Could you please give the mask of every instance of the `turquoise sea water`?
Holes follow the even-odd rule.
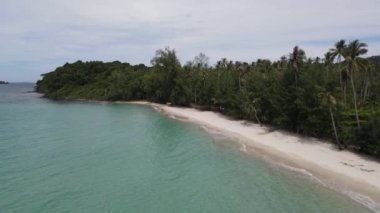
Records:
[[[259,157],[241,152],[238,144],[223,138],[216,138],[196,125],[178,121],[161,114],[150,107],[133,105],[52,101],[39,98],[39,94],[26,92],[32,90],[33,84],[0,85],[0,212],[150,212],[308,212],[369,212],[367,208],[354,202],[346,196],[325,188],[300,174],[286,170],[265,161]]]

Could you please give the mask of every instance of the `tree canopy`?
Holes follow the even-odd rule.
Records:
[[[177,57],[175,50],[168,48],[157,50],[150,67],[143,64],[133,65],[116,61],[105,63],[98,61],[67,63],[53,71],[42,75],[43,79],[37,82],[36,90],[53,99],[84,99],[113,101],[130,100],[147,100],[155,102],[194,107],[201,109],[218,111],[234,118],[251,120],[258,123],[314,137],[329,139],[342,149],[347,148],[371,154],[380,157],[380,57],[362,58],[367,51],[367,45],[357,40],[349,42],[341,39],[322,58],[307,58],[304,50],[297,46],[286,56],[274,61],[260,59],[252,62],[233,61],[223,58],[213,66],[209,64],[209,59],[203,52],[182,66]]]

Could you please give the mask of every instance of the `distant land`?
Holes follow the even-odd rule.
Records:
[[[5,81],[0,81],[0,84],[9,84],[9,82]]]

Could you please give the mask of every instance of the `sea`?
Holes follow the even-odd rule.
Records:
[[[309,174],[285,168],[254,151],[247,152],[247,148],[235,139],[211,132],[201,126],[170,117],[148,106],[115,103],[68,101],[55,101],[42,98],[41,94],[33,92],[35,84],[30,83],[14,83],[0,86],[0,213],[7,213],[114,212],[150,212],[154,213],[205,212],[215,213],[232,212],[257,212],[261,213],[284,212],[298,212],[302,213],[323,212],[341,213],[377,211],[357,202],[348,196],[323,185]]]

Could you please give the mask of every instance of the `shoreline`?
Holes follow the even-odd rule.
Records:
[[[124,103],[144,105],[150,106],[165,114],[172,115],[178,120],[190,122],[201,125],[217,130],[226,135],[238,139],[240,143],[264,155],[269,157],[281,166],[288,167],[296,172],[304,171],[323,181],[323,186],[345,194],[354,200],[366,206],[370,209],[376,212],[380,212],[380,162],[357,154],[346,150],[340,151],[335,148],[333,144],[328,143],[318,139],[305,137],[279,130],[272,131],[265,127],[260,127],[258,124],[247,122],[243,120],[232,120],[218,113],[209,111],[201,111],[191,108],[176,107],[144,101],[134,101],[130,102],[115,102],[118,103]]]

